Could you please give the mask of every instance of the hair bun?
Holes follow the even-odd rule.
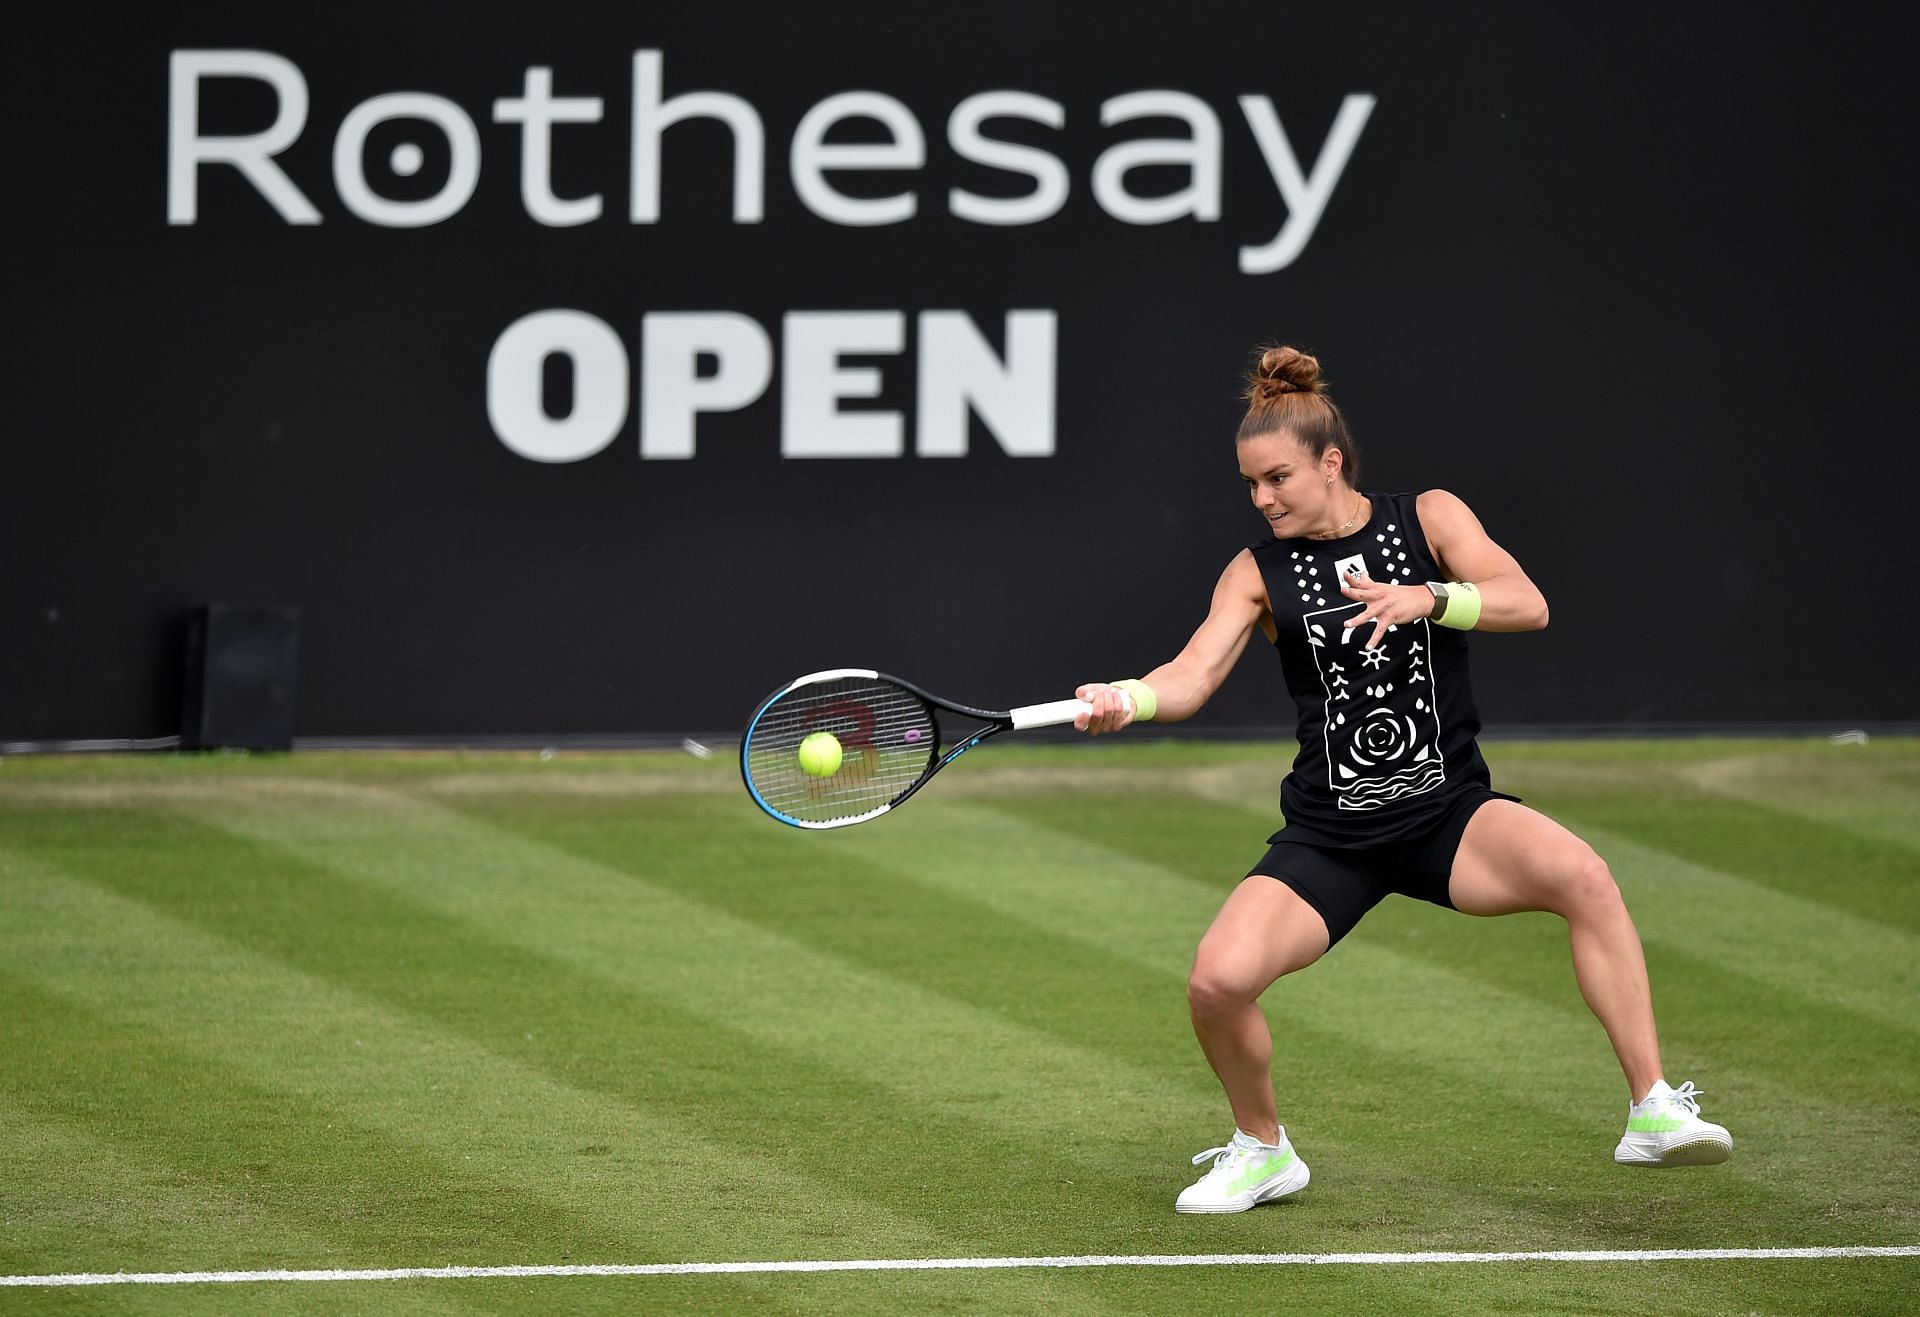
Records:
[[[1258,407],[1272,404],[1283,396],[1296,393],[1323,395],[1318,358],[1290,346],[1274,346],[1262,351],[1257,365],[1247,376],[1243,396],[1250,405]]]
[[[1256,373],[1257,380],[1268,388],[1264,390],[1276,395],[1291,392],[1320,393],[1320,366],[1316,357],[1289,346],[1276,346],[1263,351]]]

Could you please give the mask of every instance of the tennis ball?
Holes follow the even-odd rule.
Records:
[[[841,766],[843,755],[842,747],[837,737],[828,732],[815,732],[804,738],[798,748],[798,757],[801,768],[810,775],[818,777],[828,777],[836,773]]]

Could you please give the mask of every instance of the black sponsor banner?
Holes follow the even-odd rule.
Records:
[[[1232,554],[1260,533],[1233,464],[1238,377],[1256,343],[1285,340],[1316,352],[1360,439],[1369,489],[1454,489],[1543,586],[1554,613],[1547,633],[1475,640],[1482,709],[1491,722],[1705,722],[1912,719],[1902,607],[1884,585],[1916,472],[1903,395],[1913,343],[1911,78],[1898,69],[1892,21],[1724,6],[1634,13],[1532,6],[975,6],[931,16],[903,8],[482,4],[35,9],[9,87],[13,417],[0,458],[0,739],[157,735],[177,728],[185,616],[207,600],[299,608],[300,735],[672,732],[725,730],[792,674],[870,665],[986,706],[1060,698],[1079,680],[1140,674],[1179,650]],[[1276,661],[1259,640],[1197,726],[1290,724]]]

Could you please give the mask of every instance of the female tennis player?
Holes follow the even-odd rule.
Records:
[[[1614,1159],[1624,1165],[1660,1167],[1722,1163],[1732,1152],[1729,1131],[1702,1119],[1692,1083],[1671,1089],[1663,1077],[1642,943],[1606,864],[1587,843],[1550,819],[1495,790],[1475,739],[1480,726],[1469,682],[1467,632],[1539,631],[1549,618],[1543,594],[1458,497],[1438,488],[1416,495],[1360,492],[1358,455],[1342,414],[1322,387],[1316,358],[1287,347],[1268,349],[1250,375],[1236,444],[1241,476],[1271,533],[1232,560],[1216,585],[1207,618],[1177,657],[1138,680],[1085,684],[1076,693],[1093,707],[1075,724],[1093,735],[1118,731],[1134,720],[1184,720],[1206,704],[1259,628],[1277,649],[1297,713],[1298,753],[1281,789],[1285,824],[1200,940],[1187,989],[1194,1032],[1229,1101],[1237,1128],[1229,1143],[1194,1157],[1212,1167],[1176,1199],[1179,1212],[1237,1212],[1305,1188],[1310,1174],[1279,1122],[1271,1074],[1272,1038],[1257,999],[1279,978],[1315,963],[1390,892],[1479,916],[1548,910],[1567,920],[1576,982],[1617,1052],[1629,1089],[1629,1118]]]

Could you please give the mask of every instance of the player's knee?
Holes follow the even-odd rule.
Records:
[[[1588,848],[1573,864],[1566,885],[1566,899],[1569,910],[1587,913],[1607,913],[1621,906],[1622,901],[1617,884],[1606,861]]]
[[[1224,972],[1222,968],[1201,962],[1196,964],[1190,974],[1187,987],[1187,996],[1191,1011],[1196,1017],[1207,1018],[1238,1008],[1253,1000],[1253,996],[1238,977]]]

